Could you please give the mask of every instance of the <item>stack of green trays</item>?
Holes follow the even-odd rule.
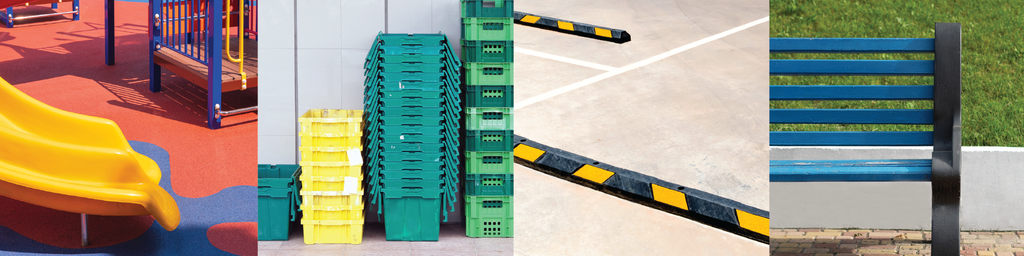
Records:
[[[458,173],[461,162],[459,129],[463,110],[461,106],[460,72],[461,64],[444,34],[379,34],[366,59],[364,89],[365,145],[367,182],[372,204],[377,204],[383,216],[387,240],[416,241],[438,241],[441,213],[446,221],[458,198]]]
[[[512,237],[513,155],[513,42],[513,0],[461,0],[463,24],[462,48],[465,100],[465,160],[466,166],[465,191],[467,237]]]

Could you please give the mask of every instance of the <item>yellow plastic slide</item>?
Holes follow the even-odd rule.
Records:
[[[180,222],[180,213],[176,203],[169,193],[159,186],[161,172],[158,165],[151,159],[134,151],[117,125],[111,120],[68,112],[52,107],[30,97],[0,78],[0,195],[37,205],[63,211],[93,215],[120,216],[152,215],[168,232],[174,230]]]

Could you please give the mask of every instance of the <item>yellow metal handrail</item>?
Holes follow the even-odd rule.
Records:
[[[244,32],[244,14],[243,10],[239,10],[238,15],[239,15],[238,32],[238,44],[239,56],[237,59],[232,57],[230,54],[230,35],[231,5],[231,0],[225,0],[227,11],[226,10],[227,15],[225,18],[225,27],[227,28],[227,32],[225,35],[225,48],[224,50],[227,57],[231,62],[239,63],[239,70],[241,77],[241,81],[242,85],[241,90],[245,90],[247,86],[246,80],[247,76],[244,70],[244,42],[243,38]],[[244,0],[239,0],[240,6]]]

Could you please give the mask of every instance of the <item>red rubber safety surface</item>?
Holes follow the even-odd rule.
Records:
[[[214,225],[207,230],[207,235],[210,242],[219,249],[234,254],[246,256],[254,256],[258,254],[258,249],[256,244],[258,229],[257,222],[231,222]]]
[[[111,119],[119,125],[129,140],[144,141],[159,145],[169,151],[172,165],[176,171],[171,177],[174,189],[179,195],[192,198],[209,196],[227,187],[243,185],[256,186],[256,174],[253,170],[257,163],[257,113],[250,113],[223,118],[223,129],[211,130],[206,127],[206,94],[205,90],[165,70],[163,76],[163,92],[155,93],[148,91],[149,82],[147,39],[147,3],[116,2],[116,65],[105,66],[103,51],[103,1],[81,1],[81,21],[71,21],[69,15],[15,25],[14,29],[0,28],[0,76],[34,98],[55,107],[73,112]],[[226,93],[222,97],[226,108],[239,108],[257,105],[257,88]],[[26,8],[16,8],[16,11],[53,12],[48,6],[33,6]],[[56,11],[68,11],[71,5],[63,4]]]

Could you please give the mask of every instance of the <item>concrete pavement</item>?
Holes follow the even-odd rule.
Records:
[[[515,92],[516,96],[515,133],[539,142],[613,165],[721,196],[768,211],[768,25],[766,21],[674,53],[682,47],[767,17],[768,2],[755,0],[701,1],[667,0],[643,1],[597,0],[593,1],[567,0],[563,1],[516,1],[516,10],[546,16],[626,30],[632,35],[632,42],[617,44],[519,25],[515,26]],[[516,255],[763,255],[769,253],[767,245],[556,178],[521,166],[516,166],[515,225]]]

